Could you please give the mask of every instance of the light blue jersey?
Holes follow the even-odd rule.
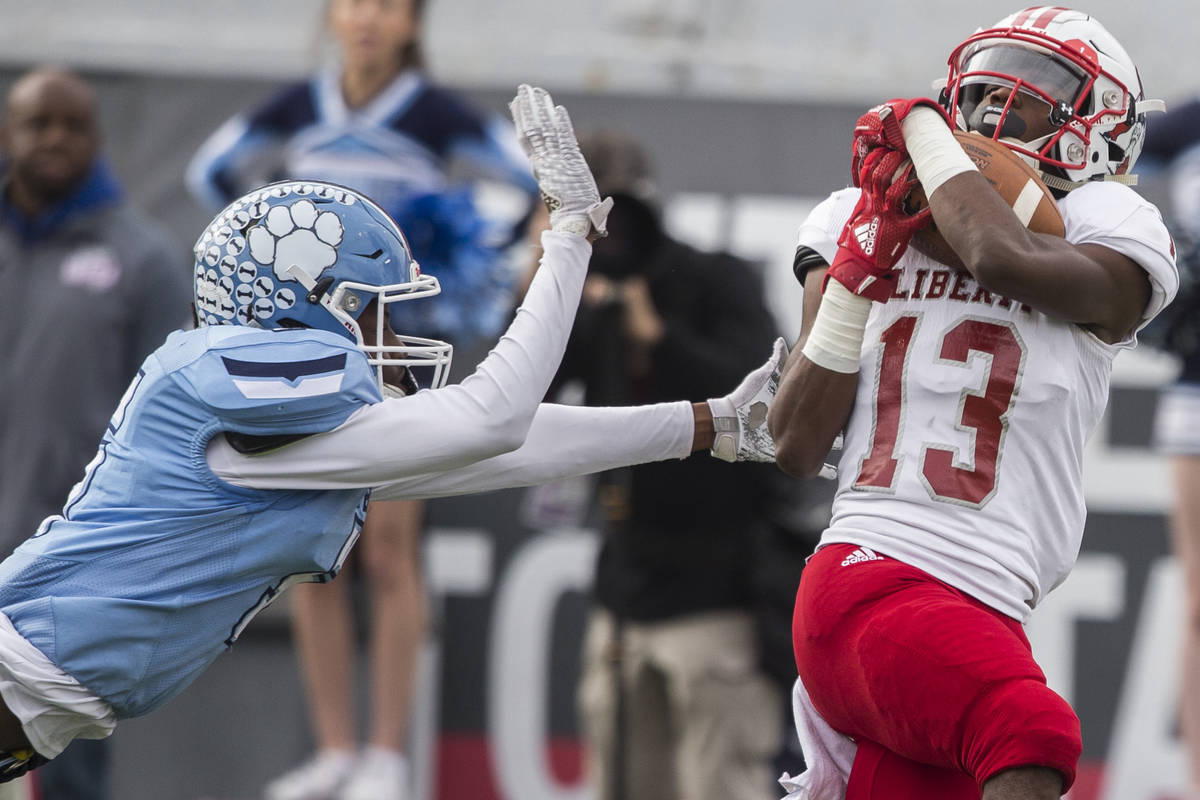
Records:
[[[230,327],[209,327],[171,335],[145,362],[114,415],[99,450],[60,516],[51,518],[0,565],[0,608],[20,633],[54,663],[112,706],[119,719],[146,714],[181,691],[235,640],[250,619],[291,583],[326,580],[336,573],[361,528],[368,490],[290,491],[239,488],[219,480],[206,465],[205,446],[220,431],[242,434],[250,446],[265,446],[336,428],[358,408],[381,399],[365,355],[346,339],[320,330],[267,331]]]

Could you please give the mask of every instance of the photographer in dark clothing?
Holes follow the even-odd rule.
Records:
[[[756,800],[773,796],[770,760],[780,747],[786,684],[772,681],[763,669],[756,616],[755,563],[769,538],[783,475],[772,464],[725,464],[711,458],[690,458],[681,463],[643,465],[600,476],[596,497],[605,531],[595,579],[595,606],[587,633],[579,694],[584,732],[589,748],[588,773],[600,799]],[[623,135],[598,132],[579,141],[603,191],[615,197],[608,237],[595,243],[589,278],[556,383],[582,382],[586,405],[629,405],[676,398],[702,398],[735,385],[776,338],[776,323],[764,304],[762,279],[754,265],[726,253],[705,253],[671,238],[664,230],[642,149]],[[615,669],[625,676],[618,689]]]

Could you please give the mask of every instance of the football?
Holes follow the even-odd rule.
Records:
[[[1000,142],[976,133],[955,131],[954,136],[981,173],[1010,206],[1025,225],[1032,231],[1059,236],[1065,235],[1065,227],[1054,197],[1031,166]],[[913,234],[910,244],[918,251],[946,265],[963,268],[962,262],[931,221],[929,226]],[[906,205],[913,214],[923,208],[927,201],[919,184],[907,198]]]

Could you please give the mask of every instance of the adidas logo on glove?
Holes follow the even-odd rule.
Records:
[[[855,227],[854,234],[861,250],[865,256],[870,257],[874,254],[876,236],[878,228],[878,218],[872,218],[871,220]]]
[[[879,555],[869,548],[864,546],[855,549],[849,556],[840,563],[843,567],[863,562],[878,560],[885,560],[884,557]]]

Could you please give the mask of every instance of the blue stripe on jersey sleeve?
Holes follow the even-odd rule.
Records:
[[[316,330],[255,330],[216,325],[184,334],[196,338],[183,349],[192,351],[189,359],[181,352],[181,361],[172,371],[198,402],[218,418],[222,430],[253,435],[271,435],[324,432],[338,426],[358,408],[381,400],[374,370],[368,364],[364,353],[347,340],[335,334]]]
[[[266,361],[242,361],[225,356],[221,358],[229,375],[240,377],[281,378],[294,382],[299,377],[316,375],[344,370],[346,365],[346,353],[321,358],[298,361],[270,362]]]

